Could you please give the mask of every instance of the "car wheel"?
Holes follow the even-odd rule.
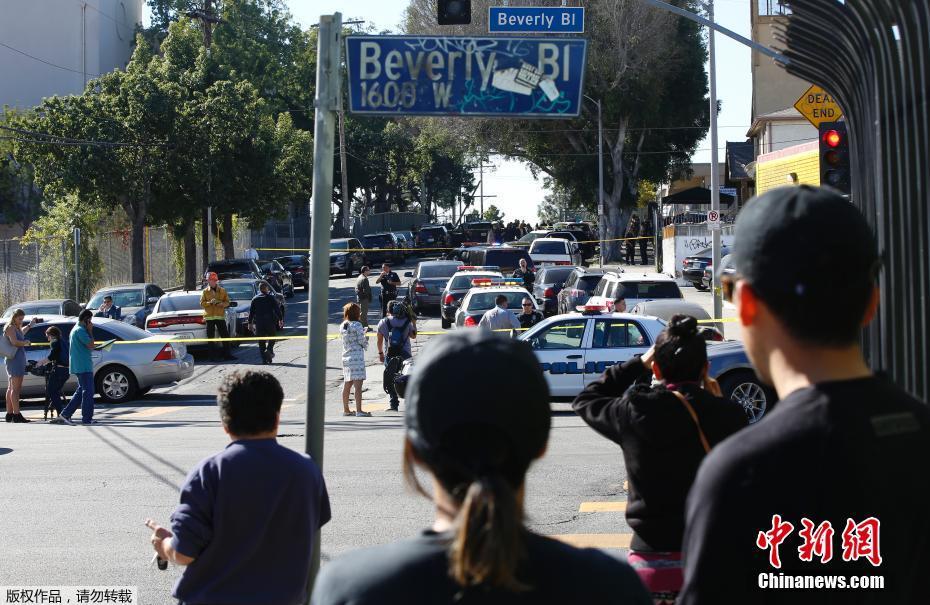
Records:
[[[706,291],[710,288],[705,287],[702,283],[697,283],[697,282],[693,284],[695,288],[699,291]]]
[[[346,275],[347,278],[351,278],[353,275],[353,263],[350,261],[347,266]]]
[[[452,322],[448,320],[443,317],[442,319],[441,317],[441,323],[442,329],[450,329],[452,324]]]
[[[96,391],[101,397],[103,401],[111,403],[123,403],[136,398],[138,391],[137,382],[132,372],[121,366],[113,365],[108,366],[97,372],[95,383]]]
[[[761,419],[764,415],[774,404],[775,395],[763,385],[753,373],[748,371],[739,371],[724,376],[719,382],[723,397],[739,404],[744,410],[751,425]]]

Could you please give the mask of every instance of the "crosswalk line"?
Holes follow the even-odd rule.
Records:
[[[626,549],[630,548],[632,537],[632,533],[617,533],[613,534],[569,534],[551,535],[550,537],[578,548],[622,549]]]
[[[592,501],[590,502],[582,502],[578,511],[584,513],[603,512],[626,512],[627,501]]]
[[[114,417],[119,419],[140,418],[150,418],[189,408],[186,406],[166,406],[164,407],[156,407],[148,408],[137,411],[124,414]]]

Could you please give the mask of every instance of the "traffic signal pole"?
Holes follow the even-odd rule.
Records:
[[[325,412],[326,335],[328,318],[329,260],[334,144],[337,116],[340,105],[341,78],[340,53],[341,14],[321,15],[319,25],[316,97],[315,102],[314,151],[312,194],[310,281],[308,304],[308,368],[306,393],[305,450],[322,469],[324,449],[323,445]],[[318,530],[313,547],[311,570],[308,579],[308,600],[319,568],[321,540]]]

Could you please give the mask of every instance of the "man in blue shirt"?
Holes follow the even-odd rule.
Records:
[[[92,329],[92,321],[93,313],[89,310],[84,310],[79,315],[77,324],[71,331],[69,341],[69,360],[70,372],[76,375],[78,382],[78,386],[69,403],[60,414],[61,421],[70,425],[76,424],[70,419],[79,403],[81,407],[82,425],[95,425],[100,423],[93,419],[94,407],[94,384],[92,351],[95,346]]]
[[[204,460],[190,473],[181,491],[180,502],[171,517],[171,529],[161,527],[149,518],[145,524],[154,531],[151,542],[159,558],[187,567],[172,592],[182,605],[229,603],[265,605],[293,605],[306,602],[306,590],[316,533],[331,517],[328,495],[320,469],[310,457],[276,443],[283,393],[280,383],[268,372],[240,371],[229,375],[220,386],[217,401],[223,426],[232,441],[223,451]]]

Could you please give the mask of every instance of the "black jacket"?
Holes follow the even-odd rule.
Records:
[[[574,400],[573,409],[591,427],[621,446],[629,479],[629,490],[626,518],[634,533],[632,548],[639,551],[680,552],[683,537],[686,497],[705,454],[695,422],[682,402],[663,385],[649,386],[652,374],[636,357],[620,365],[612,366],[597,380],[588,385]],[[715,396],[696,385],[687,385],[680,388],[696,412],[702,429],[711,447],[747,425],[747,417],[739,404]]]
[[[282,318],[280,307],[275,297],[270,294],[259,294],[252,299],[249,312],[248,323],[255,325],[257,330],[275,330],[279,322]]]

